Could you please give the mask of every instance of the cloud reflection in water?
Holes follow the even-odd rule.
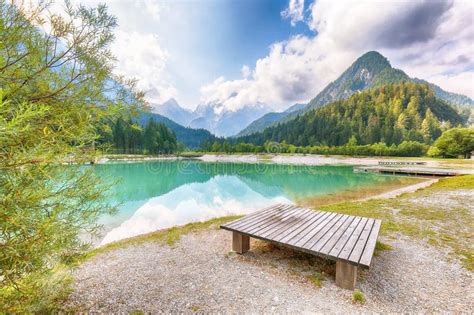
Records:
[[[237,176],[218,175],[203,183],[192,183],[183,185],[163,195],[149,199],[146,203],[136,210],[132,216],[118,226],[109,231],[102,240],[101,245],[122,239],[131,237],[178,225],[182,225],[191,222],[205,221],[213,218],[231,215],[249,213],[265,206],[277,203],[293,203],[289,199],[283,196],[267,197],[253,190]]]

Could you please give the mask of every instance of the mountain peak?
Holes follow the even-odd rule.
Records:
[[[171,98],[164,103],[154,106],[154,112],[169,118],[175,122],[184,126],[187,126],[194,117],[193,113],[187,109],[181,107],[177,101],[173,98]]]
[[[387,68],[391,68],[391,65],[387,58],[383,56],[383,55],[376,51],[369,51],[358,58],[352,65],[348,70],[352,68],[355,70],[362,68],[364,68],[368,71],[374,74],[382,71]]]
[[[306,109],[312,109],[318,107],[336,100],[347,98],[354,93],[365,89],[382,81],[378,78],[381,76],[387,78],[391,81],[401,81],[405,80],[404,73],[394,73],[395,69],[392,68],[390,63],[386,57],[376,51],[369,51],[360,56],[339,78],[331,83],[312,100],[311,100]]]
[[[356,61],[356,62],[360,60],[377,60],[381,62],[383,62],[389,65],[391,65],[390,64],[387,58],[377,51],[368,51],[359,57]]]
[[[169,106],[180,107],[180,106],[177,101],[173,98],[171,98],[169,99],[163,103],[158,106]]]

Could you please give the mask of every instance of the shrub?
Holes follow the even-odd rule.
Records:
[[[365,299],[364,295],[361,291],[357,290],[356,289],[353,293],[353,303],[364,304],[365,304]]]
[[[314,274],[307,277],[310,282],[314,285],[320,288],[321,286],[322,288],[322,284],[325,279],[324,275],[318,272],[316,273],[314,273]]]

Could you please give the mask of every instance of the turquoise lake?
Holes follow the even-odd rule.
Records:
[[[230,215],[250,213],[260,208],[276,203],[291,203],[307,206],[313,206],[324,200],[342,196],[354,196],[361,197],[379,191],[384,187],[404,186],[412,182],[408,177],[393,176],[354,172],[352,166],[303,166],[260,163],[256,164],[240,163],[211,163],[192,160],[164,161],[121,163],[117,162],[93,166],[98,175],[104,178],[119,180],[110,192],[110,201],[119,204],[119,211],[115,215],[102,217],[100,221],[104,226],[104,234],[100,243],[103,244],[173,226]]]

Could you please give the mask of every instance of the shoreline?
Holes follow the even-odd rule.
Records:
[[[210,153],[200,154],[196,153],[195,155],[185,155],[181,156],[177,155],[148,156],[144,155],[105,155],[95,161],[98,164],[105,164],[108,162],[119,161],[123,162],[171,160],[193,160],[205,162],[244,163],[270,163],[279,164],[316,166],[321,165],[341,165],[372,166],[379,165],[379,161],[409,161],[424,162],[423,167],[433,167],[474,169],[474,160],[454,159],[448,159],[436,160],[426,157],[403,157],[375,156],[355,156],[335,155],[287,154],[208,154]]]
[[[395,198],[403,194],[408,193],[412,193],[424,188],[430,187],[432,185],[436,183],[441,179],[439,178],[435,178],[437,179],[427,179],[427,180],[420,183],[415,184],[402,187],[389,191],[380,194],[358,199],[352,200],[355,201],[365,201],[375,199],[386,199]]]

